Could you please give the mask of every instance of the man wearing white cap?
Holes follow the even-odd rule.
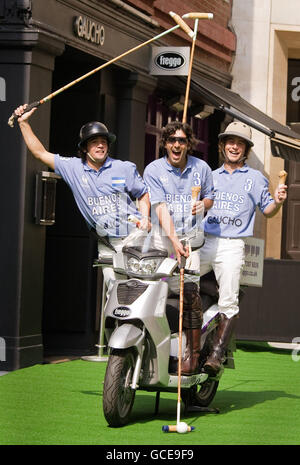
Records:
[[[224,132],[219,135],[219,152],[224,161],[223,165],[213,172],[215,198],[213,206],[208,212],[204,221],[205,243],[201,250],[201,275],[213,270],[215,274],[219,289],[219,298],[218,303],[220,315],[220,319],[213,344],[213,349],[204,366],[204,370],[211,374],[216,374],[219,370],[224,359],[224,355],[231,336],[239,309],[239,288],[241,272],[244,262],[244,239],[253,235],[256,208],[257,206],[268,219],[276,214],[287,197],[287,185],[279,185],[274,194],[274,198],[270,195],[268,182],[261,172],[247,165],[246,160],[253,145],[251,128],[242,122],[234,122],[229,124]]]

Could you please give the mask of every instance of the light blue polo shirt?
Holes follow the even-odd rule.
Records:
[[[256,210],[256,206],[263,212],[267,206],[274,202],[269,190],[269,185],[268,181],[261,172],[251,168],[246,164],[241,168],[235,170],[231,175],[223,166],[218,169],[213,171],[213,176],[215,191],[215,197],[213,206],[208,212],[204,222],[204,230],[208,233],[217,236],[235,238],[253,236],[253,232]]]
[[[163,202],[167,204],[168,210],[173,220],[176,231],[178,235],[183,235],[189,232],[192,228],[196,227],[196,215],[191,215],[192,186],[201,186],[201,190],[199,199],[207,198],[214,199],[212,172],[207,163],[202,160],[192,156],[187,156],[187,163],[185,168],[182,173],[180,168],[176,168],[170,164],[166,156],[152,162],[146,167],[143,177],[148,189],[150,198],[151,206],[158,204]],[[154,207],[151,211],[151,222],[158,224],[158,220],[155,211]]]
[[[127,161],[118,160],[108,157],[99,171],[93,169],[79,158],[73,157],[63,157],[57,154],[55,156],[55,172],[61,176],[71,189],[78,207],[89,226],[96,229],[99,235],[114,237],[126,237],[136,226],[128,222],[128,216],[132,214],[140,218],[140,215],[137,210],[135,204],[135,199],[140,197],[147,192],[147,188],[142,178],[139,174],[134,163]]]

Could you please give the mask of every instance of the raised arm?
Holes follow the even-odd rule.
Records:
[[[19,116],[18,121],[20,129],[27,147],[32,154],[35,158],[41,161],[45,164],[50,168],[54,170],[54,154],[48,152],[33,132],[31,127],[28,121],[31,116],[36,110],[35,108],[28,112],[24,114],[24,110],[27,106],[25,105],[18,107],[14,112]]]

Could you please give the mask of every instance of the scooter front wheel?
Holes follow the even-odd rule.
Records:
[[[103,392],[103,407],[104,415],[110,427],[118,427],[123,426],[128,423],[135,396],[135,391],[131,387],[133,372],[134,372],[135,358],[133,351],[129,349],[114,351],[109,357],[104,381]]]

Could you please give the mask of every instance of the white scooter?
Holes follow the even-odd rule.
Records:
[[[104,315],[104,330],[108,345],[109,356],[106,371],[103,390],[103,406],[104,414],[109,426],[118,427],[128,424],[137,389],[156,392],[155,412],[158,412],[160,391],[177,392],[178,382],[177,368],[179,344],[179,296],[170,296],[166,278],[179,273],[178,262],[169,257],[166,250],[150,249],[144,253],[142,247],[124,246],[122,251],[114,255],[111,265],[116,273],[124,275],[124,279],[117,279],[114,283],[105,306]],[[181,375],[181,398],[185,406],[185,413],[192,411],[219,411],[208,408],[216,393],[224,368],[213,378],[201,370],[211,349],[213,337],[218,321],[217,291],[215,282],[201,278],[201,293],[204,313],[201,337],[201,351],[197,373],[189,376]],[[223,367],[234,368],[233,352],[229,346]],[[185,350],[186,339],[183,331],[182,338],[182,354]],[[108,266],[107,261],[99,260],[98,264]]]

